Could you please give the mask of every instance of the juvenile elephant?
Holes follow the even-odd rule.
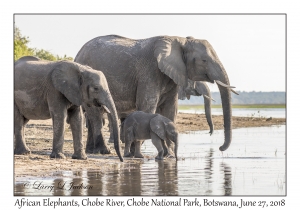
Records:
[[[139,158],[143,158],[143,155],[141,154],[141,150],[139,141],[142,141],[147,139],[151,139],[153,144],[158,149],[158,155],[154,158],[158,160],[163,160],[163,157],[168,154],[166,145],[165,141],[172,141],[175,145],[174,149],[175,157],[177,160],[178,140],[178,133],[175,125],[172,121],[165,117],[159,114],[155,114],[147,113],[140,111],[136,111],[131,114],[127,117],[123,123],[124,140],[125,142],[124,157],[131,157],[130,148],[132,142],[135,142],[135,148],[134,157]]]
[[[15,145],[14,154],[26,154],[31,152],[26,145],[24,137],[24,127],[30,119],[36,120],[40,120],[52,118],[53,128],[53,146],[50,158],[65,158],[63,151],[65,123],[66,116],[71,128],[73,137],[74,151],[72,158],[77,159],[86,159],[87,157],[83,148],[82,135],[82,113],[80,105],[84,106],[89,115],[89,108],[94,107],[105,109],[109,113],[114,129],[115,137],[114,141],[116,151],[121,161],[123,161],[120,151],[119,144],[119,134],[116,110],[105,76],[101,71],[97,71],[87,66],[84,66],[74,62],[68,61],[56,61],[58,62],[43,61],[31,56],[27,56],[16,61],[14,71],[14,125]]]
[[[187,98],[189,101],[191,95],[195,96],[199,96],[203,95],[204,101],[205,113],[208,124],[210,128],[210,135],[212,135],[214,130],[214,127],[211,112],[211,100],[214,100],[211,96],[210,90],[208,86],[205,82],[197,81],[193,81],[189,80],[188,82],[188,86],[186,88],[182,87],[179,87],[178,94],[178,99],[183,100],[184,100]]]
[[[134,111],[143,111],[149,113],[155,113],[158,109],[160,114],[175,122],[176,120],[178,101],[178,86],[186,87],[189,79],[193,81],[204,81],[213,83],[217,83],[221,95],[224,121],[224,143],[218,148],[223,152],[230,146],[232,137],[231,98],[231,88],[229,78],[225,69],[212,46],[208,41],[191,37],[165,36],[158,36],[145,39],[136,40],[114,35],[96,37],[84,44],[76,56],[75,61],[82,64],[90,66],[95,69],[101,69],[107,78],[108,84],[115,102],[119,117],[121,121]],[[92,137],[87,139],[92,142]]]

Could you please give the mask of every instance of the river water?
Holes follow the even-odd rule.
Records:
[[[249,117],[263,117],[270,118],[268,117],[279,118],[286,118],[286,109],[284,108],[232,108],[232,116]],[[192,109],[180,110],[179,111],[179,112],[188,113],[193,113],[202,114],[204,113],[204,109],[196,109],[190,108]],[[212,115],[223,115],[223,112],[221,108],[212,108],[211,111]]]
[[[143,155],[149,157],[135,163],[130,163],[125,159],[124,163],[119,163],[114,170],[109,172],[87,171],[72,172],[70,171],[64,171],[54,174],[47,178],[30,178],[22,177],[15,180],[14,194],[23,196],[26,195],[93,195],[116,196],[139,195],[150,196],[165,195],[192,196],[209,195],[213,196],[224,195],[286,195],[286,126],[279,126],[252,128],[246,128],[234,129],[232,134],[233,138],[230,148],[226,151],[222,153],[218,148],[222,144],[224,136],[223,131],[216,130],[212,136],[209,136],[207,131],[199,131],[179,135],[179,144],[178,155],[179,159],[177,162],[173,159],[167,159],[163,161],[155,161],[154,157],[156,156],[157,152],[151,141],[146,141],[142,148]],[[39,189],[33,187],[38,185],[49,186],[53,188]]]

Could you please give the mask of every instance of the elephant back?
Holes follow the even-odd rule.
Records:
[[[37,57],[33,56],[24,56],[20,58],[15,62],[15,66],[16,65],[22,62],[33,61],[37,61],[42,60]]]

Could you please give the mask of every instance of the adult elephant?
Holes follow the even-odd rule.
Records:
[[[205,82],[197,81],[196,82],[194,81],[189,80],[188,83],[188,87],[184,88],[185,87],[179,87],[178,95],[178,99],[183,100],[187,99],[190,100],[190,96],[200,96],[202,95],[204,99],[205,114],[208,124],[210,128],[210,135],[212,135],[214,130],[214,127],[211,112],[211,100],[214,100],[211,96],[210,90],[208,86]]]
[[[113,124],[115,140],[115,149],[121,161],[123,161],[119,147],[119,133],[116,109],[104,74],[100,71],[96,71],[88,66],[84,66],[74,62],[68,61],[55,61],[57,62],[44,61],[32,56],[26,56],[15,62],[14,71],[14,116],[15,154],[27,154],[31,151],[26,145],[24,137],[24,128],[29,119],[40,120],[52,118],[53,126],[53,146],[50,158],[66,158],[63,153],[64,135],[64,127],[66,117],[71,128],[73,137],[74,151],[72,158],[77,159],[87,159],[86,155],[83,149],[82,134],[82,112],[80,106],[86,106],[87,113],[89,113],[88,109],[94,107],[93,110],[104,109],[109,112],[110,120]]]
[[[101,69],[106,77],[120,118],[124,119],[127,115],[136,110],[153,113],[159,110],[162,115],[175,122],[177,113],[178,91],[178,86],[186,87],[188,83],[188,79],[195,81],[217,82],[222,99],[225,139],[223,145],[219,148],[222,152],[230,146],[232,136],[230,83],[227,74],[216,53],[208,41],[204,40],[195,39],[191,36],[186,38],[174,36],[159,36],[146,39],[135,40],[115,35],[97,37],[87,42],[80,50],[75,58],[75,62],[90,66],[95,69]]]

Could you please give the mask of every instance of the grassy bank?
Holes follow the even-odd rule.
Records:
[[[286,108],[286,105],[284,104],[234,104],[233,103],[232,108]],[[184,110],[189,109],[204,109],[204,105],[180,105],[179,104],[178,109]],[[222,105],[216,105],[212,104],[211,107],[214,108],[222,108]]]

